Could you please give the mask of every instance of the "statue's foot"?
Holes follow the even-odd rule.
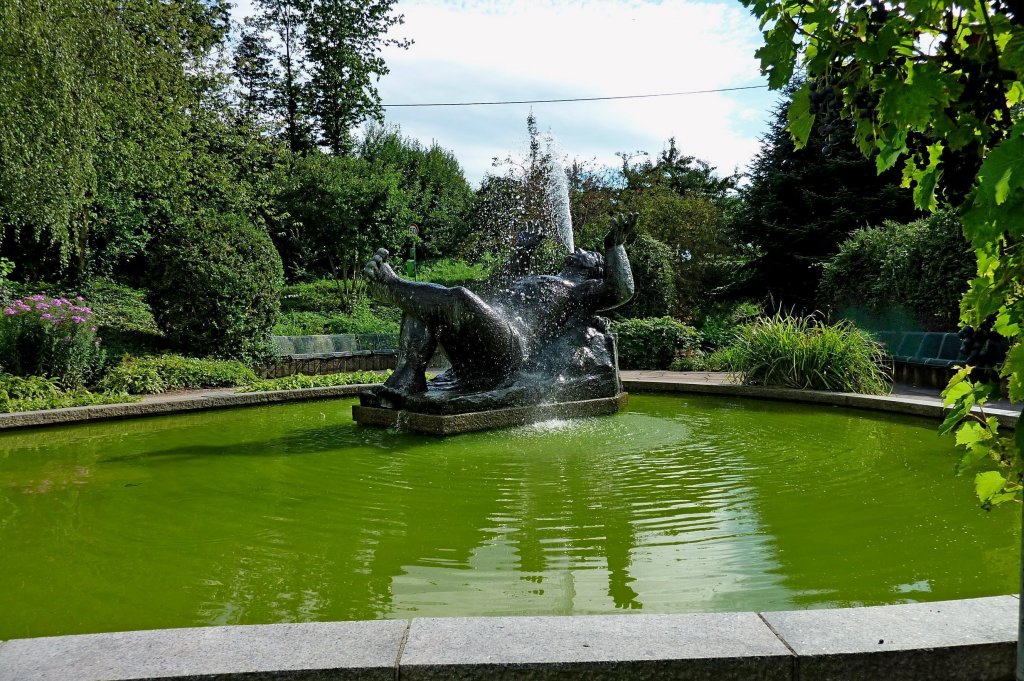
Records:
[[[371,284],[382,287],[387,287],[401,280],[388,263],[389,251],[382,248],[377,250],[375,254],[367,263],[363,271],[365,275]]]
[[[426,379],[424,372],[415,368],[409,368],[405,366],[398,366],[388,379],[384,382],[383,386],[400,393],[407,395],[425,392],[427,388]]]

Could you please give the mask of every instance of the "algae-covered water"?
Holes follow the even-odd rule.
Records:
[[[1020,511],[1011,504],[987,513],[977,508],[970,476],[955,477],[953,442],[937,436],[934,421],[831,408],[723,398],[634,395],[626,412],[614,416],[439,439],[357,426],[350,419],[351,400],[304,403],[44,429],[0,436],[0,639],[61,634],[204,625],[461,615],[511,615],[762,610],[897,603],[1004,594],[1016,591]]]

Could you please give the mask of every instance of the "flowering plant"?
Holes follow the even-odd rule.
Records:
[[[68,388],[80,387],[96,375],[103,364],[104,354],[97,337],[93,311],[80,296],[74,298],[54,297],[41,293],[14,300],[0,310],[0,369],[11,374],[23,376],[49,376]]]

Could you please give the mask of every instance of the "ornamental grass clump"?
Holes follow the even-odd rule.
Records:
[[[102,368],[104,357],[96,331],[93,312],[81,296],[75,298],[53,297],[41,293],[17,299],[6,305],[0,315],[0,371],[17,376],[47,376],[67,389],[80,388],[94,379]]]
[[[730,354],[730,362],[744,384],[751,385],[873,394],[887,394],[891,388],[891,369],[881,346],[847,320],[828,325],[813,317],[793,317],[777,315],[742,326]]]

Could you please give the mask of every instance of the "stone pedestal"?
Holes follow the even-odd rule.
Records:
[[[628,393],[621,392],[613,397],[570,402],[565,402],[499,409],[450,415],[425,414],[406,410],[399,410],[357,405],[353,406],[353,420],[363,425],[380,426],[436,435],[449,435],[474,431],[511,427],[548,420],[597,416],[613,414],[624,408],[628,401]]]

